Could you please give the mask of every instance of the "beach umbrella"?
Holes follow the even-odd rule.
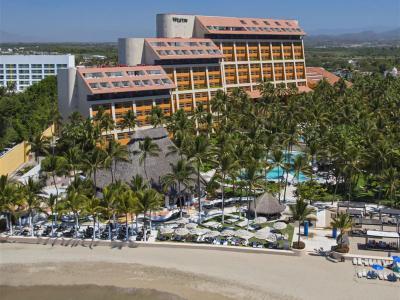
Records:
[[[254,234],[246,230],[240,229],[235,232],[235,236],[239,237],[240,238],[246,239],[250,239]]]
[[[226,237],[230,237],[235,235],[235,231],[230,229],[227,229],[221,232],[222,237],[223,236]]]
[[[254,219],[254,223],[259,224],[263,224],[267,222],[267,219],[264,217],[258,217]]]
[[[210,238],[214,238],[220,235],[221,233],[217,231],[211,231],[209,232],[205,234],[204,233],[204,237]]]
[[[203,235],[211,231],[209,229],[199,228],[192,228],[194,229],[190,229],[189,232],[190,235],[196,235],[198,236]]]
[[[287,224],[283,222],[277,222],[275,223],[274,223],[273,227],[275,228],[273,229],[281,230],[285,229],[287,226]]]
[[[183,225],[190,223],[188,222],[190,221],[186,218],[181,218],[179,219],[178,219],[174,222],[181,225]]]
[[[164,227],[160,228],[160,233],[163,234],[172,234],[174,231],[174,229],[170,227]]]
[[[189,234],[189,230],[185,228],[179,228],[175,230],[174,234],[180,236],[185,236]]]
[[[373,269],[378,270],[382,270],[385,268],[382,266],[377,264],[373,264],[372,267]]]
[[[197,228],[198,224],[194,223],[189,223],[185,225],[186,228],[190,230],[191,229]]]
[[[254,237],[261,240],[265,240],[267,238],[268,234],[266,231],[257,231],[254,235]]]
[[[208,227],[215,228],[219,227],[221,224],[215,221],[210,221],[208,222],[203,224],[203,225]]]
[[[275,234],[270,233],[270,234],[267,235],[265,239],[266,240],[269,242],[274,243],[277,241],[277,238]]]

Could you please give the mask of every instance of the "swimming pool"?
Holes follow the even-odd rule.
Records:
[[[286,175],[286,173],[284,169],[280,167],[275,167],[269,171],[266,175],[266,179],[270,181],[277,181],[281,179],[285,179]],[[287,152],[284,153],[285,159],[284,158],[285,163],[291,163],[289,164],[293,166],[294,160],[298,155],[303,155],[303,152],[299,151],[293,151],[288,154]],[[297,182],[297,178],[293,178],[295,173],[294,169],[290,169],[288,179],[289,182],[293,181]],[[298,180],[299,182],[303,182],[309,180],[309,178],[302,173],[300,172]],[[271,163],[273,163],[273,161],[271,160],[267,160]]]

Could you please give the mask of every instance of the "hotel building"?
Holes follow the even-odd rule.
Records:
[[[261,95],[257,89],[260,82],[269,80],[273,85],[282,84],[289,86],[296,86],[301,91],[310,90],[307,86],[303,41],[304,32],[296,20],[284,20],[249,18],[216,17],[173,14],[159,14],[157,18],[157,38],[121,38],[118,43],[119,61],[122,67],[110,68],[72,68],[59,73],[59,105],[61,113],[65,118],[76,109],[86,116],[93,117],[101,104],[111,115],[118,125],[121,114],[133,109],[137,115],[139,128],[149,127],[148,118],[152,106],[159,105],[167,116],[180,108],[190,113],[200,104],[211,112],[210,101],[217,91],[221,89],[228,93],[238,87],[243,88],[253,98],[257,98]],[[123,143],[129,142],[127,129],[122,130],[117,128],[111,134]],[[149,74],[149,68],[156,68],[159,75]]]
[[[0,55],[0,86],[7,86],[7,82],[15,82],[16,86],[16,91],[22,91],[27,87],[51,75],[57,75],[58,71],[63,68],[70,68],[75,66],[75,57],[72,55]]]

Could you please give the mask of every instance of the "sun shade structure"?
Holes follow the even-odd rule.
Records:
[[[170,227],[164,227],[160,228],[160,233],[163,234],[172,234],[174,231],[174,229]]]
[[[209,231],[211,232],[206,232],[208,233],[204,234],[204,237],[209,238],[214,238],[220,235],[221,233],[217,231]]]
[[[264,217],[258,217],[254,219],[254,223],[257,224],[263,224],[267,222],[267,219]]]
[[[222,237],[223,236],[226,237],[230,237],[235,235],[235,231],[233,230],[227,229],[221,232]]]
[[[256,208],[257,214],[264,215],[274,215],[282,213],[285,209],[285,205],[279,203],[279,202],[272,194],[268,193],[264,193],[264,194],[257,198],[256,201]],[[254,215],[254,203],[253,200],[250,204],[250,213],[251,211]]]
[[[253,233],[246,230],[243,230],[241,229],[235,232],[235,236],[240,237],[238,238],[248,239],[252,238],[254,235]]]
[[[188,222],[190,221],[186,218],[181,218],[179,219],[178,219],[174,222],[181,225],[183,225],[190,223]]]
[[[274,223],[273,227],[275,228],[273,229],[281,230],[285,229],[287,226],[287,224],[283,222],[277,222],[275,223]]]
[[[137,92],[151,90],[157,90],[172,89],[176,87],[176,86],[166,74],[162,67],[154,65],[155,66],[141,66],[119,67],[98,67],[78,68],[77,72],[84,82],[89,90],[91,94],[115,93],[120,92]]]
[[[197,228],[198,224],[194,223],[187,223],[185,227],[190,230],[190,229],[194,229]]]
[[[179,228],[175,230],[174,234],[180,236],[185,236],[189,234],[189,230],[185,228]]]

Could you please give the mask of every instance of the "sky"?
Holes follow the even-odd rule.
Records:
[[[183,13],[226,16],[278,18],[299,20],[301,26],[308,34],[327,34],[356,32],[374,29],[378,31],[388,30],[400,27],[400,0],[277,0],[249,0],[154,0],[148,1],[138,0],[0,0],[0,42],[10,36],[28,41],[71,42],[115,42],[120,37],[143,37],[155,35],[155,17],[157,13]]]

